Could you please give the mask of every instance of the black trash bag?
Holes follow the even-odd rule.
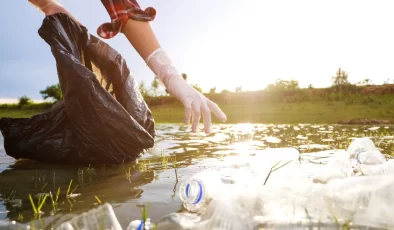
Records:
[[[155,135],[154,121],[151,112],[139,91],[138,86],[121,55],[108,45],[96,37],[88,33],[86,28],[77,24],[66,14],[59,13],[45,18],[38,34],[49,44],[56,61],[59,81],[64,98],[46,112],[27,118],[0,118],[0,129],[4,137],[4,147],[8,155],[17,159],[31,159],[50,163],[73,164],[116,164],[135,160],[146,150],[153,147]]]

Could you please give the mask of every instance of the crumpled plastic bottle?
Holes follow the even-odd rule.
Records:
[[[374,165],[381,164],[386,162],[386,160],[382,153],[378,150],[368,150],[370,151],[358,152],[356,155],[356,159],[359,164]]]
[[[222,176],[219,171],[213,170],[204,170],[194,175],[186,181],[180,185],[178,194],[180,199],[183,203],[184,208],[191,212],[198,212],[205,208],[209,203],[212,199],[221,196],[229,196],[235,192],[237,187],[235,184],[225,184],[221,179]]]
[[[354,172],[359,176],[363,176],[382,175],[394,175],[394,159],[392,159],[382,164],[374,165],[358,165],[360,166],[354,168]]]
[[[91,229],[98,229],[119,230],[123,230],[115,214],[111,205],[106,203],[96,208],[89,211],[76,216],[72,218],[68,221],[61,224],[56,230],[68,230]]]
[[[349,146],[347,150],[347,151],[350,155],[352,158],[356,158],[356,155],[361,152],[372,151],[377,150],[376,146],[375,145],[371,139],[363,137],[364,138],[357,138],[352,141]]]

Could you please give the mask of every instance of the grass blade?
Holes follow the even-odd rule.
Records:
[[[48,195],[46,193],[44,197],[45,198],[43,198],[41,203],[37,210],[40,211],[44,204]]]
[[[57,203],[60,193],[60,187],[58,187],[58,192],[57,190],[56,198],[55,202]]]
[[[33,199],[29,193],[29,197],[34,213],[37,214],[38,213],[34,203]]]
[[[71,194],[73,194],[73,193],[78,187],[78,185],[76,185],[76,187],[72,190]]]
[[[42,192],[43,190],[48,184],[48,181],[41,189]]]
[[[281,161],[278,162],[270,168],[272,169],[276,167],[276,166],[280,164],[280,162],[283,162]]]
[[[283,167],[292,162],[293,161],[288,161],[288,162],[279,167],[272,170],[272,172],[273,172]]]
[[[72,183],[72,178],[70,181],[66,195],[67,197],[69,194],[69,193]]]
[[[95,199],[99,202],[97,203],[102,204],[101,200],[96,196],[95,195]]]

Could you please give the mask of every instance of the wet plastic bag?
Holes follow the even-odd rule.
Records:
[[[0,118],[0,129],[4,137],[4,146],[7,154],[17,159],[22,158],[54,163],[70,164],[119,163],[135,160],[145,150],[153,146],[155,134],[154,121],[151,112],[138,89],[136,82],[121,55],[108,45],[94,36],[89,34],[86,28],[78,25],[67,15],[59,13],[45,18],[38,34],[50,45],[52,53],[56,60],[59,81],[64,98],[46,112],[27,118]]]

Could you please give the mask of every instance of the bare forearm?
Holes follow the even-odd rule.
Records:
[[[144,60],[157,49],[161,47],[149,23],[141,21],[133,20],[129,19],[125,25],[122,32],[123,32],[129,41],[139,54]]]
[[[48,11],[53,7],[50,6],[58,5],[58,3],[54,0],[28,0],[28,1],[40,10],[47,15],[51,12]]]
[[[64,7],[55,0],[27,0],[46,15],[52,15],[58,13],[63,13],[69,15],[76,23],[81,24],[75,17],[73,17],[71,13],[67,11]]]

